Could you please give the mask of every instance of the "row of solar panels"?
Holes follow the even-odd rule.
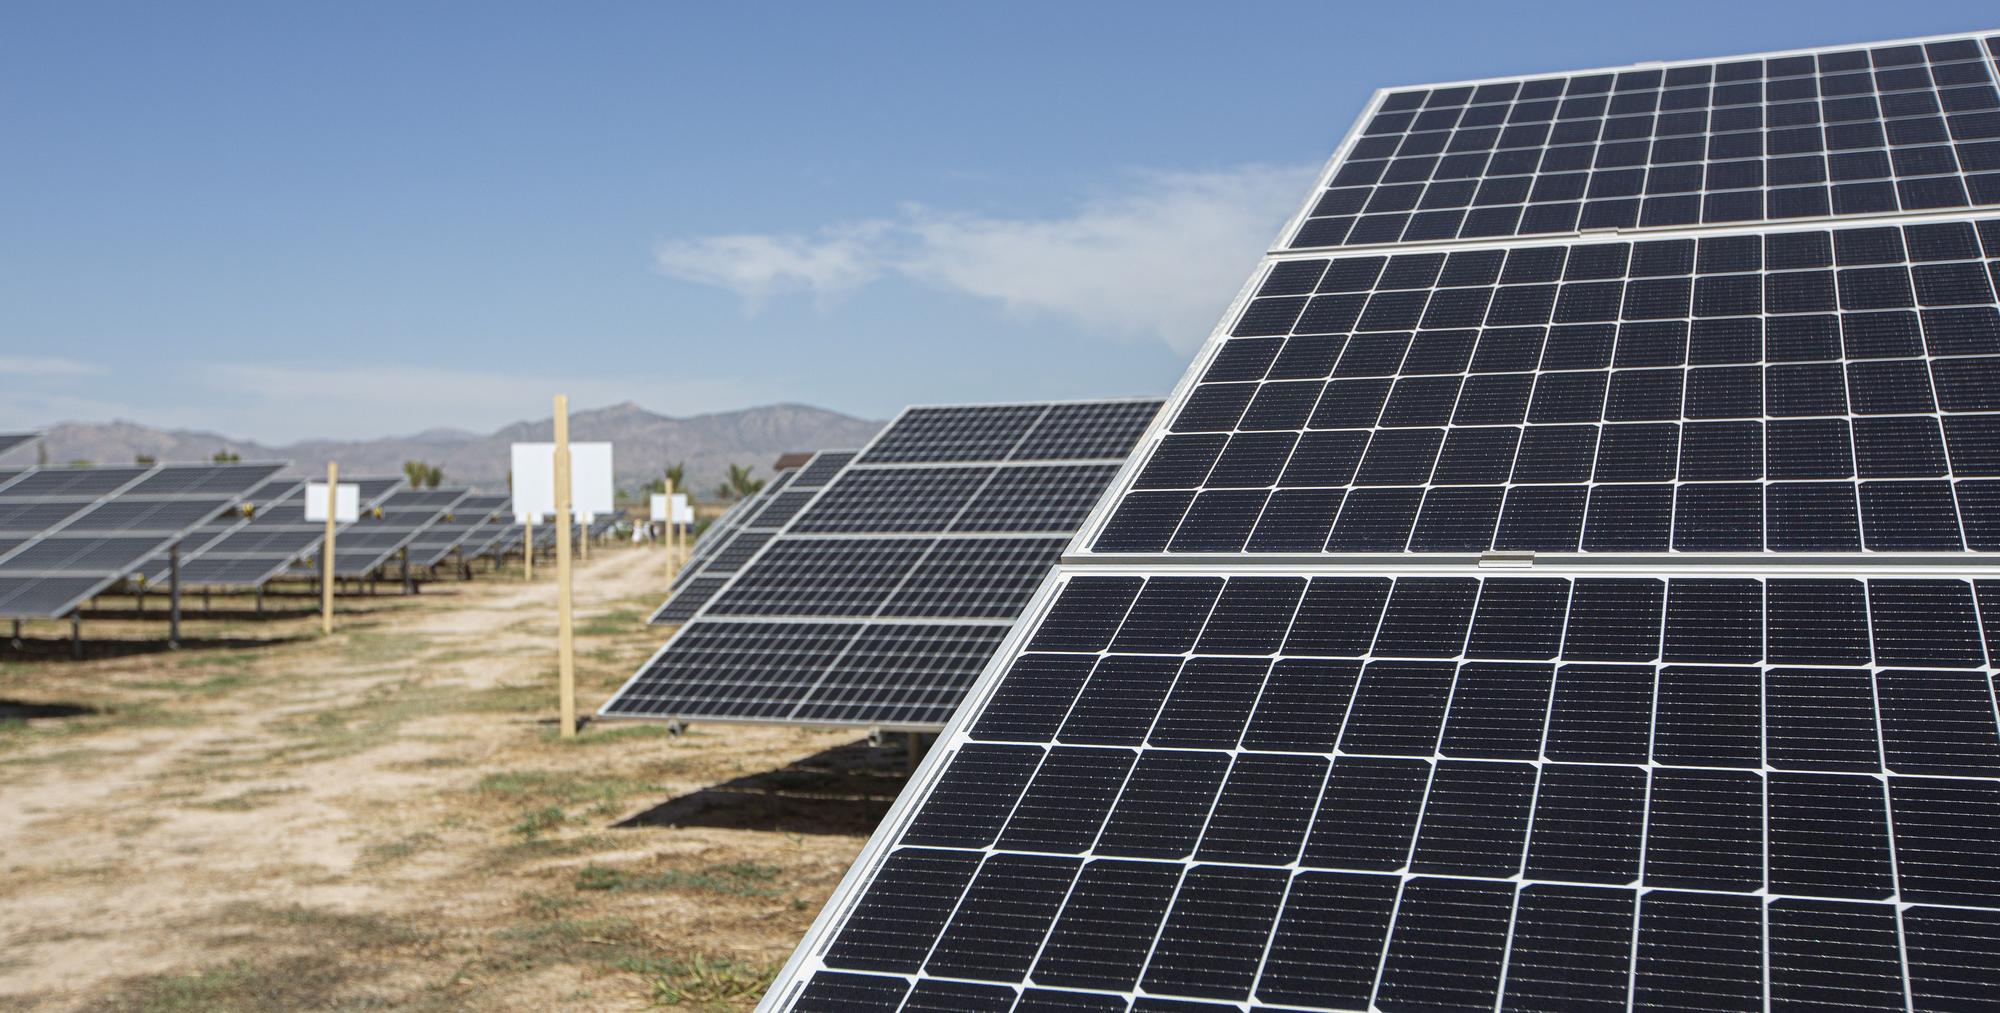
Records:
[[[225,465],[150,465],[92,468],[35,468],[0,472],[0,617],[55,617],[67,614],[82,602],[143,569],[149,559],[170,548],[201,524],[239,509],[250,494],[284,466],[280,464],[233,464]]]
[[[886,666],[851,699],[905,707],[928,686],[954,718],[766,996],[762,1010],[807,1013],[1252,1013],[1259,1010],[1991,1009],[2000,945],[2000,586],[1984,578],[1999,547],[2000,217],[1972,209],[2000,203],[2000,36],[1954,37],[1378,92],[1165,407],[967,691],[929,665]],[[783,697],[829,630],[801,620],[753,642],[713,642],[706,674],[648,696]],[[866,581],[830,566],[818,578],[836,601]]]
[[[81,603],[117,586],[165,586],[175,578],[175,549],[181,587],[257,587],[286,576],[315,577],[311,562],[321,549],[326,525],[304,520],[305,482],[276,476],[283,463],[40,468],[0,471],[0,617],[53,618],[69,614]],[[403,478],[360,478],[361,518],[338,528],[335,574],[352,580],[368,576],[407,556],[407,565],[418,570],[520,551],[523,530],[512,519],[508,497],[475,494],[466,489],[410,489]],[[620,518],[613,516],[593,520],[588,536],[600,537]],[[537,530],[537,549],[553,542],[553,527]]]
[[[652,622],[682,624],[666,645],[600,710],[605,716],[865,725],[899,728],[940,728],[1159,409],[1158,399],[909,408],[859,451],[821,451],[800,468],[779,473],[756,496],[737,505],[706,534]]]

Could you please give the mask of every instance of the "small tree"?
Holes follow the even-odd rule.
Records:
[[[212,457],[212,463],[224,464],[240,462],[240,455],[227,449],[216,451]]]
[[[419,460],[408,460],[403,463],[403,470],[412,488],[435,488],[441,483],[443,476],[441,468]]]
[[[728,478],[719,490],[724,497],[744,498],[755,494],[763,488],[765,480],[752,478],[753,466],[730,464],[728,468]]]
[[[676,493],[688,495],[692,501],[693,491],[685,482],[685,462],[679,462],[664,469],[662,478],[656,478],[646,484],[641,491],[642,495],[662,494],[666,492],[669,481]]]
[[[148,454],[136,454],[134,460],[134,464],[142,466],[151,466],[157,463],[156,457]]]

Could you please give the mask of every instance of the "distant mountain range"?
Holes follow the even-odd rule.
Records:
[[[420,459],[443,469],[445,484],[466,484],[496,492],[506,490],[510,443],[551,440],[550,418],[516,422],[488,435],[441,427],[406,436],[357,441],[307,440],[277,447],[200,431],[159,429],[128,421],[63,423],[48,429],[43,441],[49,463],[128,464],[142,454],[163,462],[206,460],[225,449],[247,460],[291,460],[296,474],[322,474],[327,460],[338,461],[344,475],[400,474],[404,461]],[[884,424],[806,405],[780,404],[679,418],[656,414],[629,402],[571,414],[571,439],[613,442],[617,487],[635,493],[672,463],[683,462],[698,494],[708,497],[723,480],[730,464],[751,464],[757,477],[769,477],[775,458],[785,452],[859,447]],[[0,456],[0,464],[34,463],[36,451],[27,447]]]

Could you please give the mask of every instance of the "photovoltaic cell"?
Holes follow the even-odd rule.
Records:
[[[698,666],[714,662],[679,634],[603,709],[606,715],[729,718],[839,724],[941,725],[1118,470],[1118,464],[1159,410],[1157,399],[1002,406],[911,408],[860,452],[823,452],[790,477],[789,488],[759,497],[767,502],[686,569],[653,621],[684,623],[686,632],[728,622],[744,638],[826,619],[867,624],[837,651],[804,659],[814,674],[790,673],[766,695],[791,695],[787,709],[737,695],[684,692],[657,683],[701,678]],[[749,677],[778,681],[776,668]]]
[[[1500,81],[1384,92],[1290,240],[1291,249],[1490,238],[1599,229],[1662,228],[1968,208],[2000,203],[2000,101],[1988,52],[1976,38],[1922,44]]]
[[[1709,237],[1377,255],[1355,260],[1281,261],[1259,292],[1289,292],[1306,273],[1318,275],[1319,295],[1261,294],[1252,299],[1158,439],[1092,547],[1099,553],[1604,552],[1740,553],[1992,551],[2000,547],[2000,421],[1986,389],[2000,383],[2000,314],[1991,280],[2000,273],[2000,220]]]
[[[57,618],[128,577],[144,577],[150,558],[199,540],[206,525],[229,522],[236,507],[283,466],[278,464],[214,464],[95,468],[35,468],[12,474],[0,487],[0,553],[0,573],[9,578],[0,601],[0,616]]]
[[[1635,578],[1435,577],[1239,576],[1196,585],[1170,577],[1070,579],[1025,648],[972,710],[879,872],[815,964],[836,972],[945,977],[997,986],[1105,990],[1176,1000],[1347,1008],[1482,1004],[1502,1008],[1726,1008],[1770,994],[1774,1008],[1903,994],[1904,982],[1952,995],[1963,969],[2000,958],[2000,933],[1953,935],[1955,951],[1897,949],[1897,926],[2000,913],[2000,778],[1993,763],[2000,748],[1983,630],[1970,634],[1983,660],[1928,673],[1894,667],[1911,633],[1863,610],[1813,617],[1769,611],[1768,603],[1793,599],[1967,602],[2000,590],[1961,579]],[[1297,616],[1307,600],[1382,601],[1424,601],[1435,628],[1414,639],[1368,608],[1337,610],[1339,656],[1157,655],[1158,619],[1201,601],[1254,601]],[[1674,664],[1662,633],[1642,642],[1608,619],[1650,616],[1654,626],[1702,627],[1708,602],[1757,603],[1759,624],[1728,641],[1740,664]],[[1848,695],[1798,692],[1802,670],[1772,661],[1803,625],[1862,648]],[[1434,660],[1428,646],[1469,640],[1472,628],[1498,618],[1566,630],[1552,653],[1531,636],[1522,655]],[[1810,741],[1844,744],[1843,722],[1929,749],[1857,748],[1833,764],[1822,750],[1759,749],[1761,712],[1774,721],[1824,722]],[[1267,734],[1250,735],[1269,709],[1312,712],[1340,741]],[[1204,637],[1245,617],[1247,639],[1270,623],[1256,608],[1209,606]],[[1941,732],[1905,709],[1912,699],[1952,718]],[[1303,684],[1281,674],[1301,662],[1321,667]],[[1944,607],[1938,628],[1965,629]],[[1578,640],[1579,623],[1612,631]]]
[[[2000,145],[1999,38],[1961,37],[1382,92],[1207,346],[1029,614],[770,994],[773,1011],[873,976],[885,997],[935,984],[1019,991],[1018,1006],[1142,1013],[1364,1009],[1970,1009],[1986,1004],[2000,951],[2000,722],[1994,696],[2000,589],[1971,565],[2000,545],[2000,300]],[[973,909],[984,934],[919,931],[911,949],[952,950],[951,964],[875,972],[838,955],[887,864],[913,852],[960,852],[996,874],[925,905]],[[976,794],[989,818],[976,845],[913,838],[959,767],[998,749],[1026,773]],[[999,919],[1000,883],[1020,920]]]

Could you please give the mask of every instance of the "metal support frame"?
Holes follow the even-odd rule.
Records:
[[[181,543],[177,541],[171,547],[169,551],[169,648],[177,650],[180,646],[181,602]],[[207,611],[207,593],[204,589],[204,611]]]
[[[400,568],[400,575],[402,586],[402,594],[411,595],[415,593],[415,584],[410,564],[408,547],[406,546],[399,550]]]
[[[71,612],[71,640],[72,656],[74,660],[81,660],[83,656],[81,634],[81,615],[80,611]]]

